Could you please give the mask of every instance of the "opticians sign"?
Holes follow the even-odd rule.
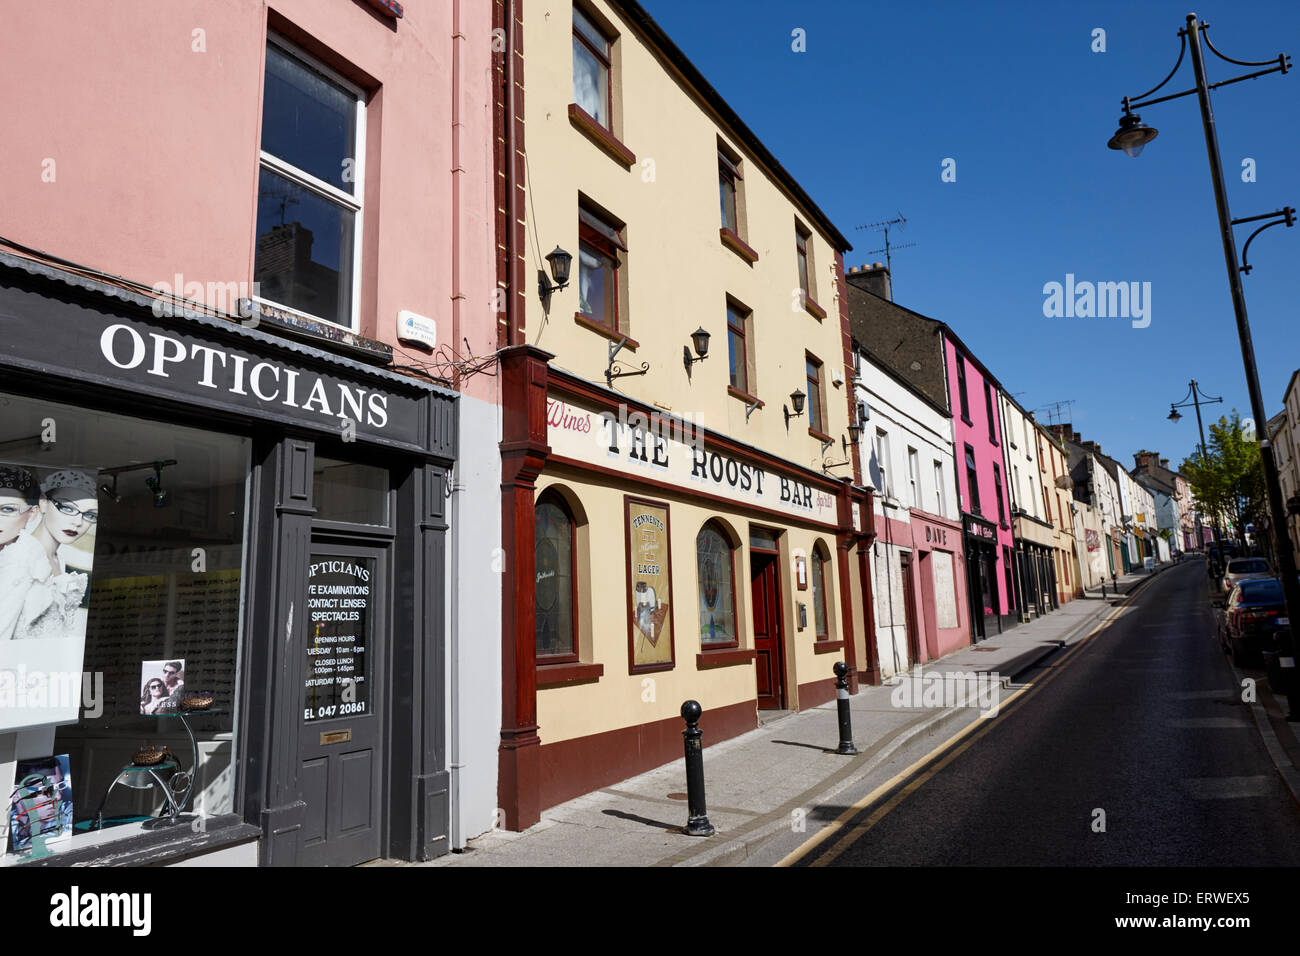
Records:
[[[626,473],[629,477],[651,479],[671,484],[693,493],[704,492],[816,522],[835,526],[839,520],[835,492],[811,483],[794,472],[775,469],[751,459],[707,446],[703,426],[686,419],[627,411],[620,414],[586,408],[550,396],[547,403],[547,440],[554,455]]]
[[[106,311],[20,289],[0,287],[0,334],[5,340],[3,362],[44,374],[131,390],[156,399],[179,401],[206,409],[237,411],[258,417],[336,433],[351,431],[356,438],[424,446],[423,389],[405,388],[391,376],[381,376],[311,356],[306,350],[291,349],[263,334],[185,319],[153,320]]]

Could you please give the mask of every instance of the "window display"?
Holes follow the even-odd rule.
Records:
[[[205,815],[232,811],[241,594],[250,439],[0,393],[0,683],[12,688],[17,706],[0,708],[0,729],[53,727],[53,753],[67,755],[60,785],[67,791],[72,840],[45,850],[53,853],[87,839],[96,808],[145,741],[197,759],[186,771],[193,775],[190,811]],[[150,786],[115,793],[102,838],[139,832],[141,825],[169,809],[167,795]]]

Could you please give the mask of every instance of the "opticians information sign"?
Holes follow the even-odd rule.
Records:
[[[317,367],[308,357],[247,335],[177,319],[157,321],[119,314],[0,284],[0,334],[5,342],[3,361],[41,373],[118,387],[213,409],[235,410],[260,417],[331,432],[424,447],[420,391],[404,392],[384,381],[323,363]],[[288,361],[292,356],[308,361]]]
[[[307,609],[311,632],[306,648],[307,659],[305,689],[304,722],[366,713],[370,697],[367,660],[372,617],[371,610],[374,559],[314,554],[309,566]]]
[[[648,478],[672,484],[689,492],[714,494],[814,522],[836,525],[838,518],[835,494],[813,486],[793,473],[775,470],[750,460],[706,447],[703,427],[687,421],[629,411],[620,416],[608,411],[600,412],[548,396],[547,409],[547,438],[552,454],[623,472],[634,478]]]

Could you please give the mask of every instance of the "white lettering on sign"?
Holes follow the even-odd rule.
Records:
[[[199,386],[245,396],[251,395],[261,402],[278,404],[381,429],[388,425],[388,395],[304,374],[304,383],[298,383],[300,372],[264,360],[250,365],[250,356],[197,343],[187,346],[183,340],[163,333],[149,332],[148,339],[130,325],[119,323],[106,327],[99,338],[102,356],[117,369],[128,371],[143,368],[145,374],[162,378],[190,377]],[[305,401],[298,403],[298,394],[306,395]]]
[[[550,398],[547,407],[547,440],[553,455],[614,469],[634,477],[640,475],[687,489],[695,489],[831,526],[839,521],[836,492],[815,485],[792,472],[782,473],[752,461],[706,447],[701,424],[666,416],[633,413],[617,416]]]

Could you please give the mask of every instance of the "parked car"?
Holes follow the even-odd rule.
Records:
[[[1229,561],[1221,584],[1223,594],[1230,594],[1235,586],[1244,581],[1271,578],[1273,574],[1266,559],[1257,558],[1237,558]]]
[[[1232,589],[1219,620],[1219,640],[1224,649],[1236,664],[1257,664],[1262,660],[1260,651],[1274,649],[1277,631],[1289,629],[1281,583],[1279,578],[1247,579]]]

